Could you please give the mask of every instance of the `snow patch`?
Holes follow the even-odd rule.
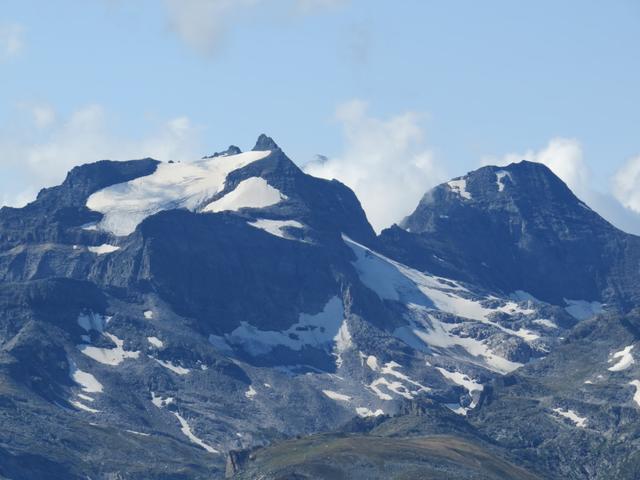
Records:
[[[304,225],[298,221],[292,220],[281,220],[259,219],[252,222],[249,222],[248,225],[263,230],[268,233],[277,237],[289,240],[300,240],[287,235],[284,229],[291,228],[303,229]]]
[[[147,337],[147,341],[153,346],[160,349],[164,347],[164,342],[163,342],[158,338],[154,336],[149,336],[151,337]]]
[[[464,178],[456,179],[446,182],[451,191],[455,193],[461,197],[468,200],[473,199],[471,195],[466,189],[467,184]]]
[[[250,399],[256,396],[257,392],[253,387],[254,386],[250,386],[248,390],[244,394],[246,398]]]
[[[182,433],[193,443],[199,446],[205,450],[210,453],[220,453],[220,452],[207,444],[198,437],[194,435],[189,424],[180,414],[176,412],[172,412],[178,420],[180,424]]]
[[[243,208],[265,208],[276,204],[288,198],[278,190],[267,183],[265,179],[258,177],[251,177],[240,182],[235,189],[224,196],[206,205],[201,211],[206,212],[237,211]]]
[[[371,417],[375,417],[379,416],[384,415],[384,411],[381,409],[377,409],[376,411],[372,411],[371,409],[364,407],[358,407],[354,410],[356,410],[357,415],[364,418]]]
[[[338,393],[330,390],[322,390],[323,394],[329,398],[333,400],[347,402],[351,401],[351,397],[347,395]]]
[[[124,342],[115,335],[108,333],[103,334],[112,341],[117,347],[110,349],[84,345],[78,347],[83,354],[99,362],[107,365],[116,366],[123,362],[126,358],[138,359],[140,352],[138,351],[127,351],[123,349]]]
[[[151,357],[155,361],[163,367],[179,375],[185,375],[190,373],[190,369],[188,369],[178,365],[176,365],[170,361],[166,361],[160,360],[156,358]]]
[[[374,371],[379,371],[379,367],[378,362],[376,357],[372,355],[369,355],[366,359],[366,363],[369,368]]]
[[[460,405],[455,403],[450,403],[452,404],[445,404],[445,406],[455,413],[462,416],[466,416],[468,412],[468,409]]]
[[[587,421],[587,417],[581,417],[574,411],[569,409],[565,410],[560,408],[556,408],[552,410],[560,416],[568,419],[572,421],[577,427],[582,428],[586,427]]]
[[[505,188],[505,184],[503,181],[505,177],[508,177],[512,182],[513,180],[510,173],[510,172],[503,170],[496,172],[496,181],[498,188],[498,192],[503,192]]]
[[[118,246],[107,244],[103,244],[99,246],[91,246],[87,247],[89,251],[98,255],[101,255],[111,253],[116,251],[120,249],[120,247]]]
[[[609,361],[610,363],[615,359],[619,359],[617,363],[611,367],[608,368],[609,371],[616,372],[624,370],[630,367],[634,363],[634,359],[631,350],[635,347],[632,345],[626,347],[622,350],[614,353]]]
[[[173,403],[175,399],[172,397],[162,397],[155,394],[155,392],[151,391],[151,400],[154,405],[159,408],[163,408]]]
[[[251,151],[238,154],[212,158],[194,162],[160,163],[152,174],[119,184],[113,185],[94,193],[88,198],[86,205],[89,209],[102,213],[103,217],[96,227],[120,236],[130,235],[144,219],[161,211],[183,208],[196,212],[208,200],[224,189],[224,184],[229,173],[268,156],[271,151]]]
[[[560,327],[554,322],[548,319],[537,319],[532,322],[549,328],[551,328],[556,329]]]
[[[100,411],[87,406],[78,401],[71,401],[70,403],[78,409],[86,411],[90,413],[99,413]]]
[[[458,385],[464,387],[470,394],[473,392],[479,392],[483,391],[484,387],[483,385],[473,380],[468,376],[460,372],[452,372],[440,367],[435,367],[444,377]]]
[[[342,354],[349,349],[353,347],[352,338],[348,326],[346,319],[344,319],[338,332],[334,338],[335,346],[336,363],[337,367],[341,366],[343,362],[342,358]]]
[[[639,406],[640,406],[640,380],[634,380],[630,382],[629,383],[629,384],[635,387],[635,391],[633,399],[635,403]]]
[[[103,386],[92,374],[85,372],[81,370],[72,362],[70,362],[71,376],[74,382],[81,386],[82,390],[87,393],[103,393]]]
[[[300,313],[298,322],[284,331],[269,331],[261,330],[243,321],[241,325],[225,336],[227,342],[233,345],[242,347],[245,351],[253,355],[260,355],[269,353],[272,349],[279,345],[287,347],[293,350],[301,350],[305,345],[322,346],[332,343],[342,326],[344,315],[342,302],[339,297],[334,296],[327,303],[322,312],[315,314]]]

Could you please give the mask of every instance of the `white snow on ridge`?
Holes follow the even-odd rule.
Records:
[[[591,318],[604,311],[603,304],[597,301],[573,300],[565,299],[566,306],[565,309],[571,316],[578,320],[585,320]]]
[[[120,249],[120,247],[118,246],[107,244],[103,244],[99,246],[92,246],[86,247],[89,251],[98,255],[102,255],[106,254],[111,253]]]
[[[609,371],[616,372],[624,370],[630,367],[634,363],[634,359],[631,351],[634,347],[633,345],[629,345],[622,350],[614,353],[609,361],[610,362],[615,359],[619,359],[617,363],[611,367],[608,368]]]
[[[470,200],[472,197],[470,193],[466,189],[466,180],[463,178],[457,179],[447,182],[447,184],[451,190],[453,192],[457,194],[462,198]]]
[[[344,315],[342,302],[339,297],[334,296],[327,303],[322,312],[315,314],[300,313],[298,322],[284,331],[267,331],[261,330],[246,322],[240,322],[242,324],[224,337],[229,344],[242,347],[245,351],[253,355],[268,354],[274,347],[281,345],[294,350],[300,350],[306,345],[319,346],[329,344],[334,340],[342,326]]]
[[[108,187],[92,194],[88,199],[86,205],[89,209],[103,213],[103,218],[96,227],[120,236],[128,235],[134,231],[138,224],[147,217],[164,210],[184,208],[194,211],[203,206],[205,202],[223,189],[228,174],[234,171],[269,155],[271,151],[251,151],[234,155],[217,157],[189,163],[160,163],[153,174]]]
[[[259,219],[253,222],[249,222],[248,225],[263,230],[268,233],[277,237],[289,240],[299,240],[299,239],[290,237],[283,229],[288,227],[301,229],[305,228],[303,224],[294,220],[281,220],[263,219]]]
[[[274,205],[288,198],[278,190],[267,183],[265,179],[258,177],[251,177],[240,182],[235,189],[224,196],[206,205],[202,210],[204,212],[219,212],[228,210],[237,211],[243,208],[263,208]]]
[[[582,428],[586,426],[587,422],[587,418],[579,416],[576,412],[570,409],[566,410],[560,408],[556,408],[552,411],[564,418],[571,420],[577,427]]]
[[[180,414],[176,412],[172,412],[178,420],[180,424],[182,433],[193,443],[199,446],[205,450],[210,453],[220,453],[219,451],[212,447],[207,444],[198,437],[194,435],[189,424]]]
[[[116,366],[123,362],[126,358],[138,359],[140,352],[136,351],[127,351],[123,349],[124,342],[116,336],[108,333],[104,333],[116,346],[114,349],[102,348],[86,345],[82,345],[78,347],[81,352],[82,353],[99,362],[107,365]]]

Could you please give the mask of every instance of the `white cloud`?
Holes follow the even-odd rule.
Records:
[[[247,8],[257,5],[261,0],[165,0],[168,12],[170,28],[188,45],[203,54],[210,55],[215,51],[228,25],[233,23],[233,16]]]
[[[573,190],[579,196],[583,195],[589,191],[590,170],[584,159],[582,147],[579,141],[574,139],[558,137],[550,140],[546,146],[538,151],[530,150],[523,153],[510,153],[501,157],[484,157],[481,162],[485,165],[505,165],[523,160],[541,163],[547,166]]]
[[[18,24],[2,24],[0,27],[0,60],[14,57],[21,53],[24,47],[24,39],[23,41],[24,28]]]
[[[39,128],[45,128],[50,126],[54,123],[56,118],[56,114],[55,110],[51,107],[47,105],[36,105],[31,108],[31,111],[35,125]]]
[[[245,13],[252,11],[255,7],[268,4],[270,8],[275,4],[262,0],[165,0],[165,5],[167,10],[169,27],[174,32],[189,46],[204,55],[212,55],[219,47],[229,27],[237,23]],[[303,14],[311,14],[337,6],[347,2],[349,0],[285,0],[276,5],[276,9],[280,6],[290,7],[281,11],[291,10]]]
[[[333,158],[317,160],[304,166],[306,173],[319,177],[339,180],[353,189],[361,202],[373,227],[378,231],[391,225],[413,211],[424,193],[445,178],[444,173],[434,160],[433,154],[424,144],[424,132],[420,122],[422,116],[414,112],[407,112],[384,120],[368,115],[366,103],[359,100],[353,100],[339,106],[336,112],[336,118],[341,125],[345,136],[345,148],[341,154]]]
[[[199,157],[199,128],[193,126],[187,117],[179,117],[162,123],[150,134],[140,138],[134,138],[116,134],[111,130],[108,116],[101,105],[87,105],[75,111],[65,119],[57,120],[53,110],[33,110],[36,129],[22,131],[19,135],[0,137],[0,168],[4,173],[0,181],[0,191],[4,192],[0,200],[3,204],[19,206],[32,199],[40,188],[60,183],[69,169],[76,165],[93,162],[102,159],[112,159],[119,160],[152,157],[162,160],[191,160]]]
[[[624,206],[636,212],[640,213],[640,155],[628,160],[615,174],[612,181],[613,194]]]
[[[304,13],[312,12],[319,9],[329,9],[337,7],[347,3],[348,0],[296,0],[295,5],[298,10]]]

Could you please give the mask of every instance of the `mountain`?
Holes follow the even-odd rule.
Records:
[[[394,476],[431,475],[437,478],[552,478],[561,471],[569,478],[603,478],[599,472],[579,470],[580,455],[556,454],[566,437],[577,452],[591,451],[594,464],[604,458],[596,449],[612,453],[609,472],[630,472],[633,442],[619,449],[615,440],[594,440],[619,431],[619,424],[593,420],[610,405],[625,413],[625,438],[635,434],[636,405],[630,396],[633,368],[617,376],[582,408],[588,397],[575,387],[579,358],[596,377],[604,357],[635,344],[632,314],[636,292],[636,237],[619,232],[582,203],[547,168],[525,162],[500,169],[489,166],[429,191],[412,216],[376,237],[355,194],[342,183],[314,178],[301,171],[271,138],[261,134],[252,150],[243,153],[236,145],[193,162],[103,161],[74,168],[60,186],[45,189],[26,208],[0,208],[0,417],[0,475],[10,478],[127,478],[221,478],[226,474],[247,478],[267,472],[275,478],[323,478],[317,464],[332,464],[344,478],[352,478],[360,465],[373,476],[381,452],[387,453]],[[318,455],[319,445],[330,445],[334,456]],[[571,419],[588,414],[586,429]],[[608,350],[589,357],[588,345]],[[526,420],[538,422],[539,428],[523,429]],[[397,440],[408,449],[389,449]],[[308,460],[286,454],[292,448]]]
[[[523,161],[503,167],[485,167],[443,184],[426,193],[413,213],[396,226],[386,230],[381,235],[382,251],[414,267],[482,285],[507,293],[522,290],[544,301],[560,304],[566,299],[603,302],[627,310],[637,304],[639,299],[637,277],[640,264],[640,238],[618,230],[576,197],[564,183],[542,164]]]

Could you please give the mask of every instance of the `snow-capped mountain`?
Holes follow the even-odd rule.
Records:
[[[596,421],[598,402],[614,402],[630,420],[637,417],[631,393],[635,336],[628,313],[636,301],[638,238],[616,230],[581,202],[545,167],[525,162],[502,168],[486,167],[428,191],[413,215],[376,237],[354,193],[340,182],[317,179],[302,172],[269,137],[261,135],[251,152],[234,147],[190,163],[163,163],[150,159],[121,162],[103,161],[74,168],[60,186],[43,190],[35,201],[22,209],[0,209],[0,411],[4,432],[0,439],[0,474],[10,478],[105,478],[222,478],[228,458],[232,474],[242,467],[239,452],[300,435],[373,425],[419,412],[438,424],[441,433],[474,432],[474,441],[494,442],[492,449],[518,447],[517,462],[541,476],[561,471],[570,478],[604,478],[595,473],[579,477],[576,458],[552,456],[553,442],[530,453],[526,446],[539,440],[528,435],[517,422],[527,417],[541,422],[536,435],[580,434],[590,428],[594,435],[616,431],[609,420]],[[579,394],[564,392],[579,377],[581,392],[598,379],[603,353],[584,355],[585,367],[561,360],[592,345],[605,345],[611,360],[602,373],[613,380],[589,401],[589,414],[576,406]],[[553,371],[563,388],[542,384],[547,371]],[[615,326],[615,339],[601,330],[602,317]],[[421,433],[404,427],[403,436]]]

